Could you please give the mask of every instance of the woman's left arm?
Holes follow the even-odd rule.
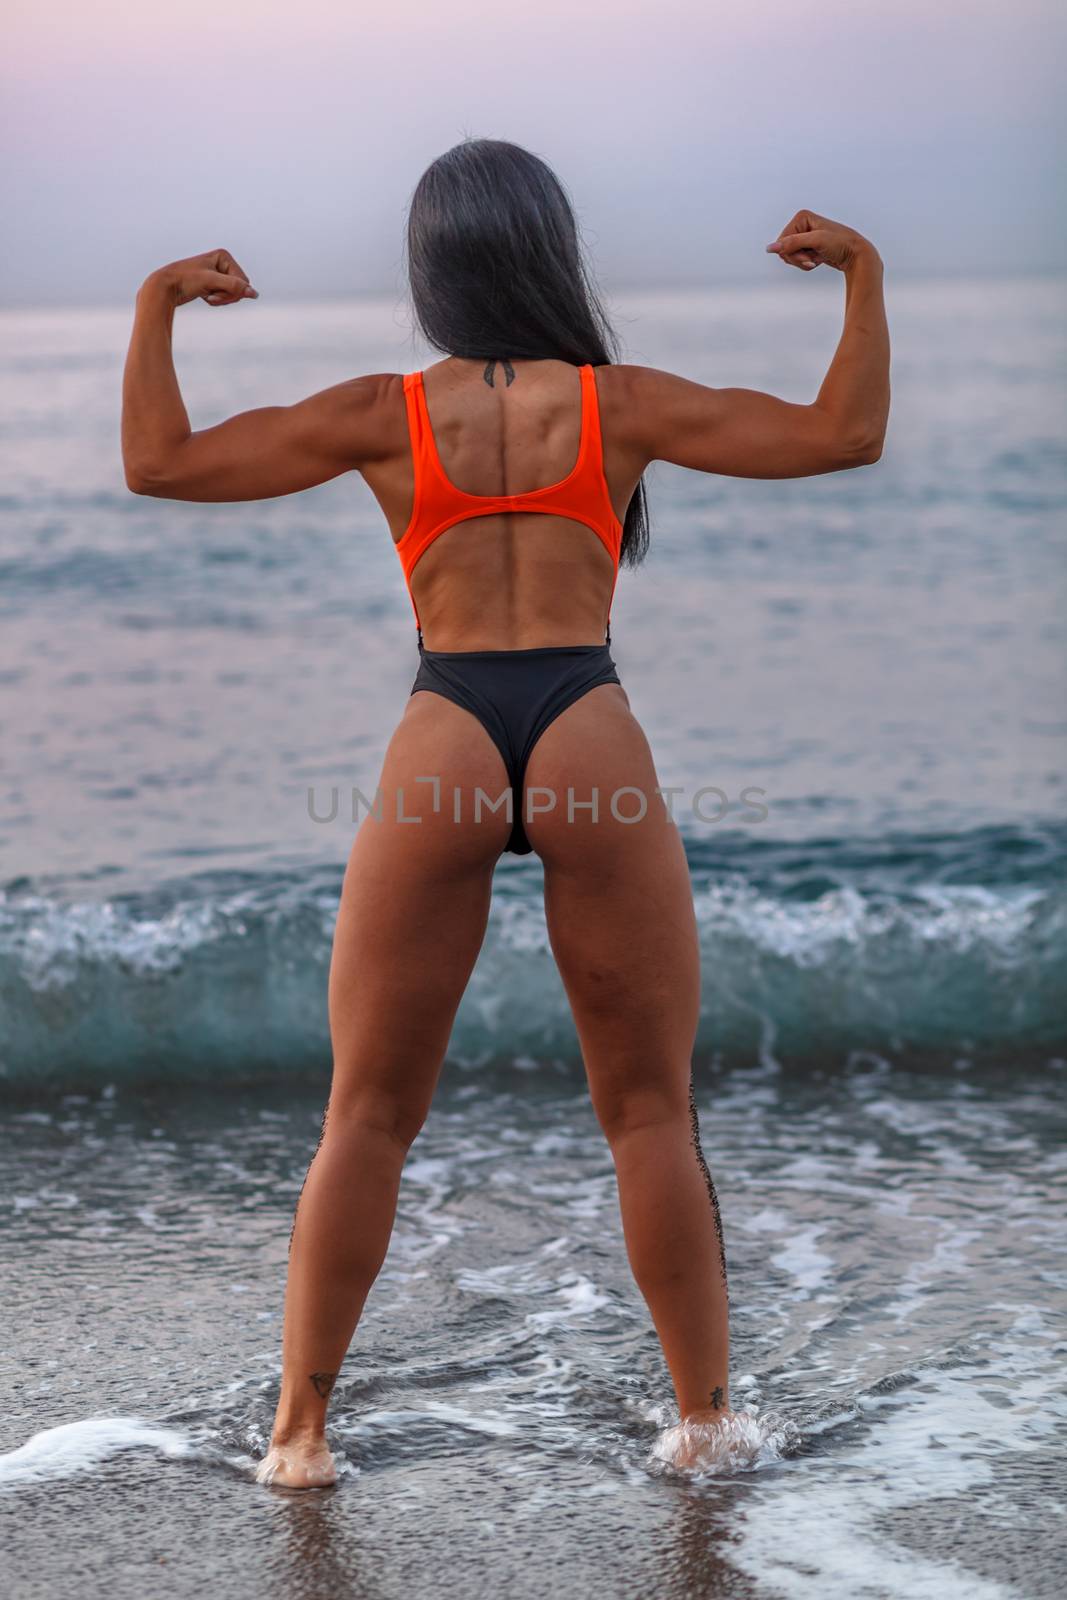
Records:
[[[388,374],[350,379],[289,406],[270,406],[239,413],[212,427],[192,432],[174,368],[171,341],[174,310],[197,297],[212,305],[228,305],[257,294],[229,252],[214,251],[163,267],[149,275],[137,294],[134,324],[124,370],[121,436],[126,485],[135,493],[179,500],[214,502],[262,499],[294,493],[359,467],[382,451],[383,409],[376,404]]]

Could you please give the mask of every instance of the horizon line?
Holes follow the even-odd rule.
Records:
[[[601,297],[682,292],[713,292],[720,289],[743,289],[758,290],[780,287],[784,281],[756,280],[749,277],[723,277],[710,280],[649,280],[597,285]],[[1021,268],[1007,272],[996,269],[981,271],[970,268],[964,272],[934,269],[893,271],[893,280],[908,283],[933,283],[986,284],[994,280],[1029,282],[1036,281],[1062,282],[1067,273],[1048,268]],[[407,288],[324,289],[313,295],[283,290],[271,293],[265,304],[314,305],[335,302],[387,302],[395,305],[409,296]],[[139,283],[126,297],[34,300],[0,298],[0,315],[27,312],[98,310],[124,310],[132,307]]]

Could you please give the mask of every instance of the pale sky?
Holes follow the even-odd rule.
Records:
[[[286,0],[8,0],[0,74],[1,305],[125,304],[153,266],[218,246],[232,250],[263,293],[281,299],[402,291],[403,213],[422,169],[465,134],[511,139],[547,159],[570,192],[598,279],[609,293],[625,287],[755,281],[782,267],[762,249],[801,205],[849,223],[875,240],[890,270],[900,276],[1061,272],[1066,233],[1055,181],[1065,138],[1054,82],[1063,74],[1066,9],[1061,0],[449,0]]]

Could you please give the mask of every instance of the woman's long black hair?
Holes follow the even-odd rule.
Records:
[[[468,137],[437,158],[421,176],[410,202],[407,226],[408,271],[415,321],[428,344],[444,353],[466,359],[557,359],[577,364],[605,365],[619,360],[619,341],[608,321],[581,252],[574,210],[560,181],[542,159],[509,141]],[[639,480],[625,515],[620,559],[630,567],[639,564],[648,549],[648,512],[643,480]]]

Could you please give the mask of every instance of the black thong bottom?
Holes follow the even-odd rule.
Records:
[[[559,715],[597,685],[620,682],[609,644],[466,652],[440,652],[427,650],[420,644],[420,665],[410,693],[431,691],[469,711],[481,722],[502,756],[512,791],[512,829],[505,850],[522,855],[532,851],[524,826],[524,786],[526,769],[532,750],[544,731]]]

